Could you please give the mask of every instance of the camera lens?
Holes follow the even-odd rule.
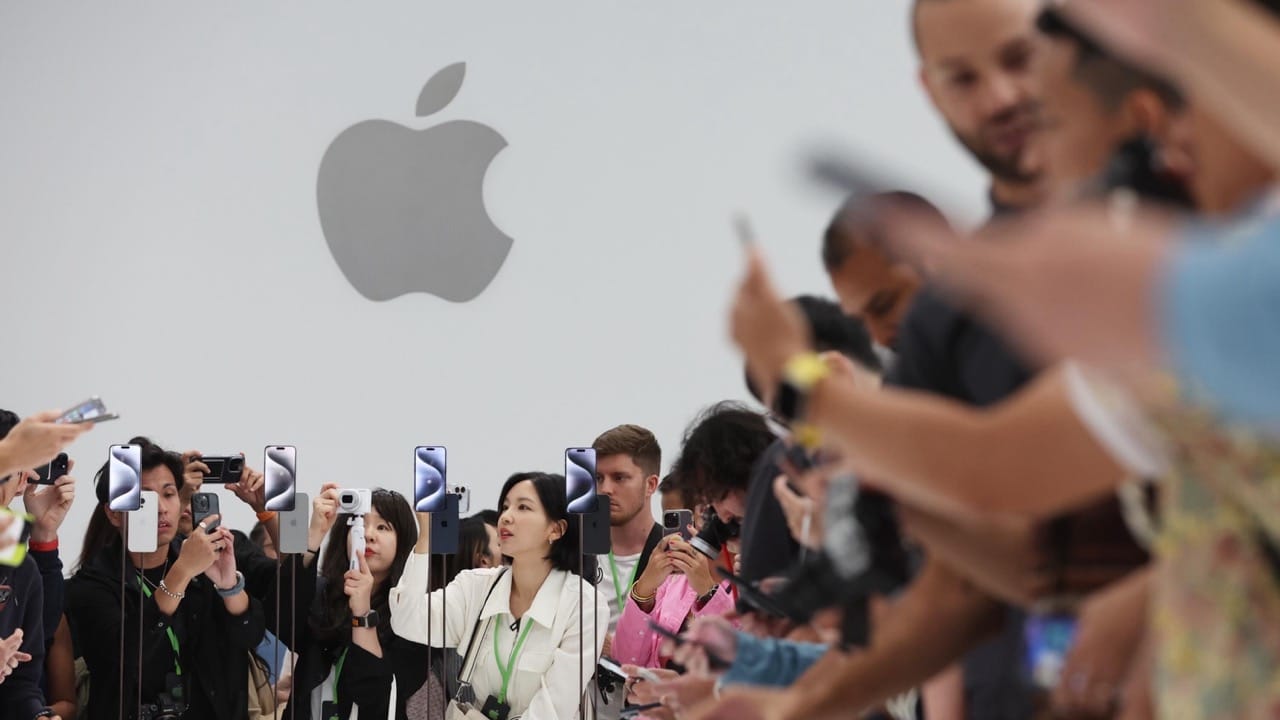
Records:
[[[340,498],[340,501],[345,504],[351,504],[355,502],[355,497],[353,493],[343,493]]]

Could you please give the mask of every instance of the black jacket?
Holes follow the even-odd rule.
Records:
[[[405,701],[427,681],[428,651],[426,646],[400,638],[390,630],[390,609],[380,609],[379,641],[384,655],[380,658],[349,642],[330,645],[322,644],[313,631],[307,613],[298,613],[297,636],[298,648],[291,697],[282,717],[300,720],[312,720],[311,695],[329,675],[344,647],[347,652],[338,686],[339,718],[349,717],[353,705],[359,705],[361,718],[386,718],[388,713],[392,678],[396,679],[397,697],[395,718],[406,718]],[[317,609],[322,596],[316,574],[320,559],[299,574],[298,588],[311,588],[312,612]],[[332,694],[323,700],[333,701]]]
[[[18,628],[24,632],[21,651],[31,654],[32,659],[25,663],[20,663],[13,673],[0,684],[0,705],[2,717],[17,720],[29,720],[46,704],[41,687],[45,654],[44,630],[42,626],[43,606],[43,589],[40,575],[34,560],[28,557],[17,567],[0,567],[0,638],[7,638]]]
[[[247,718],[248,658],[265,634],[262,605],[251,596],[249,610],[241,616],[230,616],[212,583],[202,575],[191,580],[173,617],[160,614],[154,598],[141,597],[137,570],[129,562],[125,575],[125,593],[121,595],[120,541],[116,540],[104,548],[67,583],[67,616],[91,675],[88,715],[94,718],[117,717],[121,671],[125,689],[124,718],[137,718],[138,668],[141,653],[143,704],[152,703],[165,688],[166,677],[174,672],[174,657],[166,629],[172,627],[178,639],[183,677],[189,707],[183,720]],[[124,626],[124,666],[120,669],[121,601],[127,614]],[[170,564],[178,559],[180,537],[169,545]],[[139,621],[142,626],[142,641],[139,649]]]

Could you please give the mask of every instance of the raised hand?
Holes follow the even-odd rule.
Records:
[[[50,542],[57,538],[59,529],[65,520],[75,498],[75,479],[69,474],[60,478],[52,486],[33,484],[28,486],[23,496],[25,510],[36,518],[31,534],[31,542]],[[74,461],[68,461],[68,471],[74,468]]]

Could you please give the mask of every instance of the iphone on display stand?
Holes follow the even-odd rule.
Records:
[[[137,553],[152,552],[158,550],[158,523],[159,495],[153,491],[141,491],[137,510],[127,512],[128,538],[128,551]]]
[[[296,447],[281,445],[279,446],[266,446],[264,454],[266,510],[279,512],[296,510]]]

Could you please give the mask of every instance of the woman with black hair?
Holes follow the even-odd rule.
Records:
[[[399,493],[379,488],[371,492],[371,510],[364,516],[365,552],[356,558],[358,569],[351,569],[350,539],[353,515],[338,515],[338,486],[326,483],[313,506],[329,526],[327,547],[319,568],[320,581],[307,624],[300,626],[297,661],[289,704],[281,716],[306,720],[346,720],[358,706],[360,719],[406,718],[406,699],[426,682],[426,648],[398,637],[390,631],[388,594],[399,580],[418,535],[409,502]],[[300,578],[300,587],[316,587],[314,563],[311,578]]]
[[[429,533],[422,533],[390,600],[392,629],[401,637],[439,647],[456,647],[463,658],[460,676],[463,686],[449,708],[449,718],[472,718],[542,720],[574,718],[597,663],[608,628],[609,609],[605,598],[577,574],[581,561],[578,518],[568,513],[563,476],[541,473],[519,473],[507,479],[500,497],[499,537],[503,556],[510,559],[510,567],[463,570],[446,589],[428,594],[430,545]],[[588,557],[584,574],[594,579],[595,559]],[[430,514],[419,512],[419,525],[429,527]],[[584,647],[584,633],[595,636],[588,647]]]
[[[190,720],[246,718],[249,654],[264,635],[263,607],[245,592],[243,575],[237,571],[230,530],[221,525],[206,533],[217,517],[208,517],[188,539],[178,536],[183,466],[181,458],[140,437],[130,442],[141,446],[141,486],[158,495],[158,550],[148,553],[124,553],[121,530],[126,514],[107,510],[107,465],[95,476],[98,503],[87,530],[79,570],[67,583],[66,613],[91,675],[88,715],[94,718],[139,718],[139,692],[143,707],[152,706],[152,717],[167,706],[186,707],[180,717]],[[121,682],[124,689],[122,716],[119,711]],[[121,625],[122,602],[125,618]]]

